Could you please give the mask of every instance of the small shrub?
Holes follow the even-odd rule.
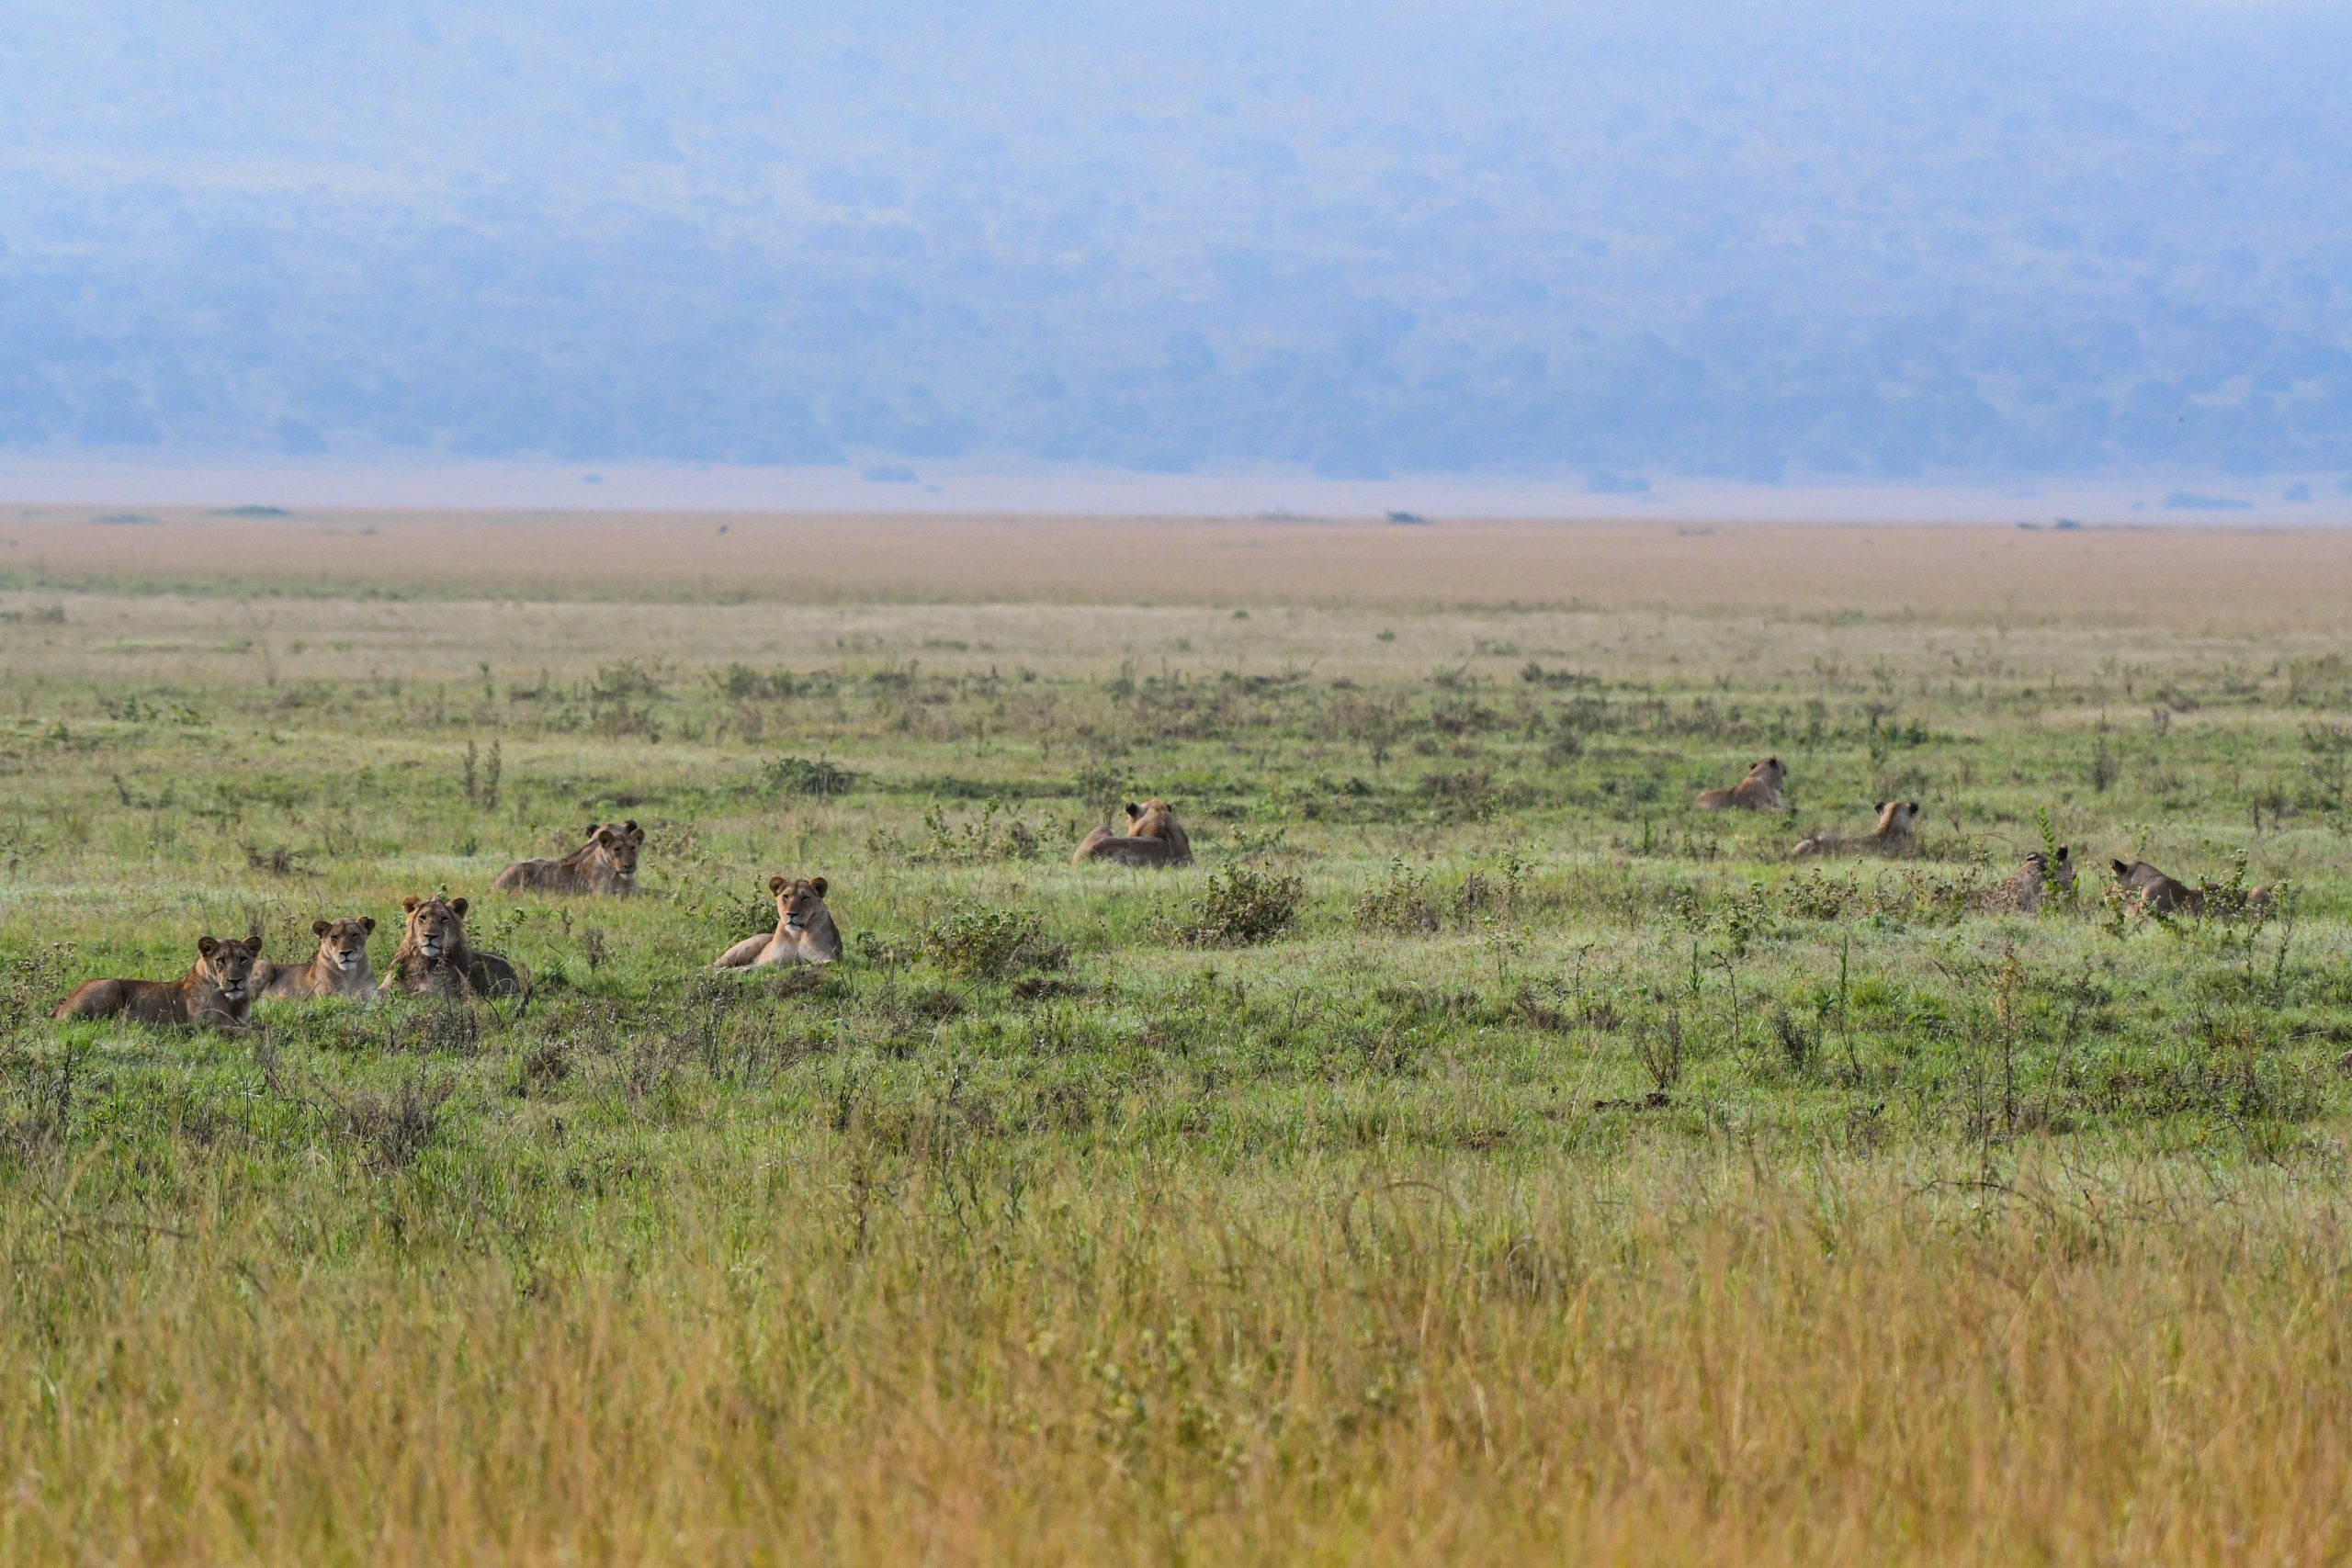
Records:
[[[1304,894],[1304,877],[1238,864],[1210,875],[1204,891],[1193,907],[1193,920],[1178,933],[1183,944],[1201,947],[1253,945],[1275,940],[1294,926]]]
[[[759,788],[762,795],[791,797],[831,798],[848,794],[858,783],[855,773],[823,758],[811,759],[797,756],[778,756],[762,764],[759,773]]]
[[[432,1142],[442,1125],[444,1106],[453,1091],[448,1082],[428,1084],[419,1077],[407,1079],[390,1090],[358,1089],[348,1098],[332,1100],[332,1121],[357,1146],[366,1161],[377,1170],[393,1172],[407,1169]]]
[[[920,936],[922,954],[944,971],[975,978],[998,978],[1026,970],[1058,969],[1067,964],[1068,949],[1045,936],[1038,916],[1033,911],[1015,908],[957,907],[925,927]]]
[[[1441,922],[1440,909],[1430,891],[1430,873],[1408,869],[1401,860],[1392,860],[1381,882],[1356,899],[1352,912],[1356,923],[1364,929],[1403,934],[1429,934],[1438,930]]]

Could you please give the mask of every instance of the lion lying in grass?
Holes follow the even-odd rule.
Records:
[[[1110,829],[1098,827],[1086,837],[1074,854],[1074,863],[1104,861],[1134,866],[1168,866],[1189,864],[1193,859],[1188,837],[1166,801],[1155,798],[1141,806],[1129,802],[1125,808],[1129,823],[1125,834],[1114,834]]]
[[[1792,858],[1802,859],[1847,852],[1905,853],[1916,848],[1916,819],[1922,807],[1916,801],[1883,801],[1876,804],[1878,820],[1873,832],[1855,840],[1831,832],[1815,832],[1800,840],[1792,851]]]
[[[825,901],[829,885],[826,878],[790,879],[776,874],[768,885],[776,903],[777,921],[775,931],[739,941],[713,962],[713,969],[731,969],[800,963],[821,964],[838,961],[842,955],[843,944]]]
[[[1781,790],[1788,771],[1777,756],[1757,761],[1740,783],[1731,787],[1704,790],[1695,797],[1694,807],[1704,810],[1744,809],[1778,811],[1785,808]]]
[[[170,982],[110,977],[88,980],[76,987],[53,1010],[57,1020],[121,1018],[148,1025],[242,1029],[250,1026],[255,964],[261,961],[259,938],[220,940],[208,934],[198,939],[198,960],[185,975]]]

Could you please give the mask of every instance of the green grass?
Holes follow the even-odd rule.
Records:
[[[2259,1254],[2219,1310],[2255,1335],[2204,1371],[2249,1472],[2291,1463],[2312,1488],[2233,1528],[2346,1529],[2301,1512],[2345,1456],[2261,1402],[2308,1282],[2280,1258],[2339,1251],[2352,1014],[2351,665],[2334,644],[1611,613],[1261,612],[1222,653],[1193,613],[1094,611],[1102,655],[1073,654],[1053,613],[1002,609],[958,640],[915,610],[874,610],[860,651],[600,657],[580,604],[440,623],[427,658],[234,642],[243,608],[169,678],[74,640],[81,602],[51,592],[66,619],[0,623],[0,657],[22,652],[0,728],[0,1436],[21,1501],[4,1544],[23,1554],[385,1556],[557,1551],[691,1557],[778,1537],[832,1553],[1157,1557],[1229,1544],[1264,1557],[1622,1550],[1642,1507],[1686,1556],[1940,1555],[2222,1542],[2193,1488],[2167,1503],[2185,1535],[2137,1536],[2156,1450],[2116,1450],[2072,1492],[2005,1494],[2040,1522],[2011,1534],[1984,1474],[1929,1457],[1962,1431],[1927,1413],[1899,1438],[1911,1492],[1836,1491],[1868,1466],[1808,1449],[1778,1469],[1690,1448],[1727,1417],[1679,1381],[1718,1327],[1707,1280],[1761,1292],[1750,1372],[1784,1442],[1833,1419],[1833,1362],[1876,1379],[1868,1280],[1815,1276],[1844,1247],[1919,1314],[1911,1347],[1989,1401],[1986,1432],[2073,1419],[2038,1362],[1997,1377],[1979,1355],[1977,1274],[2043,1268],[2080,1291],[2035,1308],[2054,1346],[2102,1314],[2131,1398],[2154,1398],[2147,1355],[2204,1320],[2150,1309],[2188,1270]],[[313,917],[374,914],[382,971],[404,893],[466,895],[473,937],[529,972],[527,1002],[268,1007],[250,1039],[50,1023],[49,1005],[88,974],[176,975],[199,934],[263,930],[274,958],[306,960]],[[1559,1386],[1510,1383],[1549,1357],[1605,1355],[1691,1425],[1600,1460],[1544,1423]],[[827,875],[849,958],[833,969],[716,977],[702,966],[764,922],[770,874]],[[494,896],[498,867],[623,815],[649,830],[636,900]],[[2107,859],[2146,856],[2175,874],[2281,886],[2267,916],[2158,923],[2101,897]],[[1068,863],[1084,830],[1148,795],[1173,801],[1200,863],[1156,874]],[[1868,829],[1873,799],[1923,800],[1918,856],[1790,865],[1803,828]],[[2083,866],[2081,895],[2032,917],[1977,904],[2046,828]],[[1791,766],[1790,817],[1693,814],[1689,798],[1773,751]],[[339,1462],[316,1445],[364,1405],[451,1442],[435,1469],[379,1432]],[[869,1511],[929,1468],[928,1535]],[[1454,1499],[1457,1533],[1395,1534],[1412,1497]],[[2082,1443],[2133,1428],[2123,1394],[2080,1406]],[[1849,1340],[1796,1332],[1807,1301],[1853,1314]],[[1618,1292],[1609,1346],[1579,1338],[1596,1291]],[[553,1454],[565,1442],[636,1457],[611,1473]],[[497,1414],[521,1390],[547,1402],[530,1432]],[[1065,1522],[1023,1539],[988,1526],[1023,1516]],[[2346,1404],[2340,1360],[2310,1397]]]

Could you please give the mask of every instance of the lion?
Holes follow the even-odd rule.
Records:
[[[262,962],[259,937],[220,940],[208,934],[198,939],[196,964],[177,980],[159,981],[108,977],[89,980],[77,987],[54,1010],[52,1017],[59,1020],[121,1017],[141,1024],[243,1029],[250,1027],[255,964]]]
[[[2010,877],[1984,891],[1978,899],[1984,907],[1996,910],[2029,913],[2040,910],[2052,886],[2069,891],[2075,886],[2075,874],[2070,857],[2070,845],[2058,847],[2054,859],[2040,851],[2029,852],[2019,869]]]
[[[1190,864],[1193,859],[1188,836],[1166,801],[1155,798],[1141,806],[1129,801],[1125,807],[1129,822],[1125,834],[1114,834],[1110,829],[1098,827],[1086,837],[1074,854],[1074,864],[1100,860],[1135,866],[1166,866]]]
[[[2110,862],[2117,887],[2126,898],[2135,898],[2143,908],[2157,915],[2184,912],[2193,915],[2267,911],[2274,898],[2267,886],[2240,890],[2204,883],[2193,887],[2176,880],[2144,861],[2124,862],[2119,859]]]
[[[789,879],[778,874],[770,878],[769,888],[775,898],[778,919],[775,931],[747,938],[730,947],[712,963],[711,968],[722,970],[799,963],[820,964],[840,961],[843,952],[842,940],[825,901],[829,885],[826,878]]]
[[[1733,787],[1704,790],[1695,797],[1694,807],[1705,810],[1742,809],[1776,811],[1786,809],[1781,791],[1788,771],[1777,756],[1757,761],[1741,782]]]
[[[462,922],[469,905],[465,898],[422,898],[412,894],[401,900],[406,917],[403,938],[379,988],[379,994],[402,993],[487,998],[519,994],[523,985],[514,966],[502,956],[469,947]]]
[[[533,890],[560,894],[606,894],[625,897],[636,893],[638,858],[646,835],[634,819],[615,824],[590,824],[584,844],[563,857],[524,860],[508,865],[493,880],[493,889],[503,891]]]
[[[1792,852],[1792,858],[1807,858],[1853,851],[1871,851],[1885,854],[1906,853],[1916,846],[1915,823],[1922,806],[1917,801],[1882,801],[1875,804],[1879,820],[1872,833],[1856,840],[1831,832],[1816,832],[1797,842]]]
[[[372,917],[314,920],[312,930],[321,940],[311,962],[302,968],[272,964],[265,961],[257,973],[260,999],[305,999],[338,997],[365,1002],[377,996],[377,985],[367,946],[377,923]]]

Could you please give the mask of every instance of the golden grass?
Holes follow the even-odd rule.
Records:
[[[1847,613],[2120,626],[2155,616],[2177,627],[2244,632],[2335,629],[2352,593],[2352,531],[2175,526],[2043,531],[1982,525],[1633,525],[1456,520],[1413,527],[1377,523],[1130,518],[320,513],[259,521],[164,512],[153,525],[97,525],[90,513],[51,509],[0,524],[0,570],[30,579],[119,577],[549,595],[650,592],[687,597],[1147,604],[1534,605]]]
[[[2282,1182],[2248,1182],[2214,1208],[2182,1171],[2122,1186],[2053,1168],[1999,1191],[1849,1162],[1777,1178],[1736,1162],[1660,1165],[1604,1190],[1405,1178],[1372,1166],[1239,1181],[1197,1168],[1107,1184],[1083,1168],[1025,1171],[1017,1206],[1001,1172],[886,1164],[862,1249],[842,1215],[874,1169],[852,1141],[779,1165],[763,1189],[669,1199],[628,1258],[549,1256],[527,1278],[462,1254],[396,1263],[400,1213],[352,1245],[385,1254],[381,1276],[314,1285],[280,1269],[268,1231],[224,1217],[181,1240],[65,1234],[12,1214],[6,1268],[47,1295],[94,1298],[73,1329],[19,1320],[0,1326],[17,1375],[0,1393],[10,1500],[0,1519],[6,1556],[80,1559],[1224,1562],[2329,1562],[2352,1550],[2352,1322],[2339,1308],[2352,1247],[2337,1207]]]

